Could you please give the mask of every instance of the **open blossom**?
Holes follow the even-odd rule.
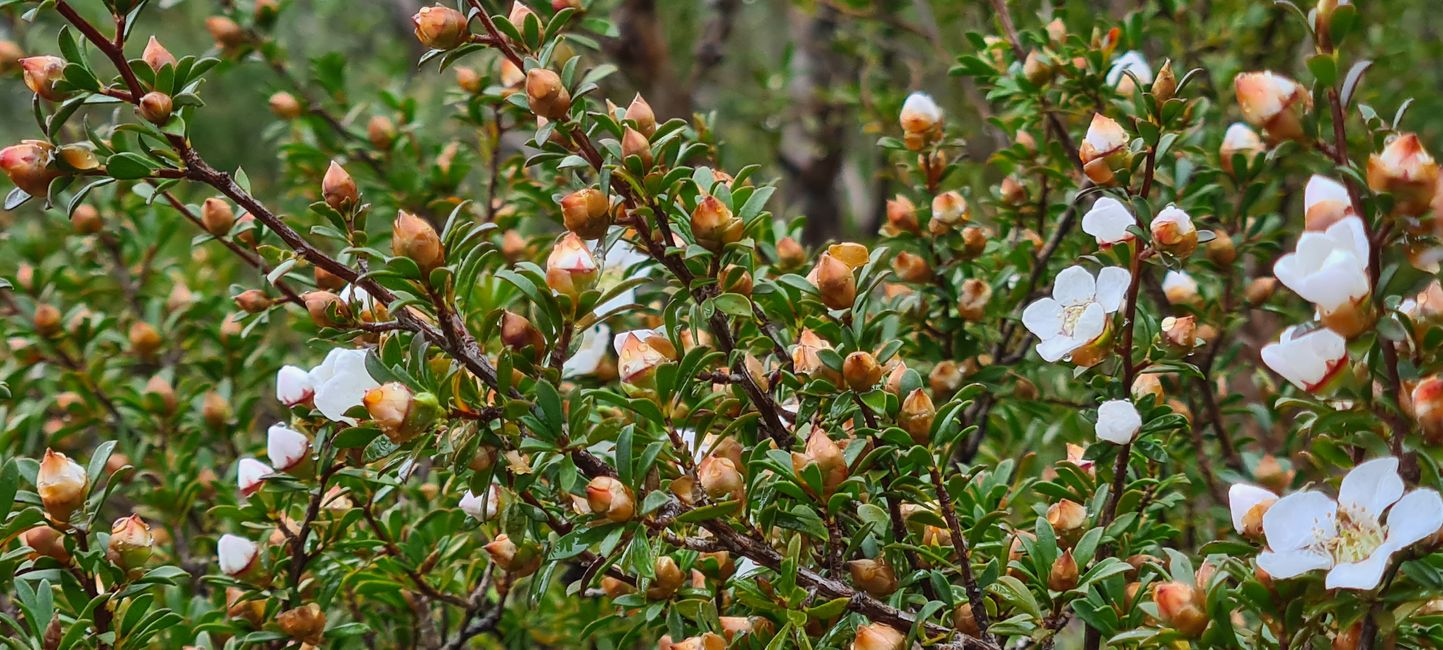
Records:
[[[277,472],[284,472],[299,465],[306,459],[309,448],[309,439],[303,434],[282,424],[278,424],[270,426],[267,433],[267,448],[269,460]]]
[[[1135,88],[1133,80],[1124,73],[1131,73],[1142,85],[1150,85],[1154,79],[1153,70],[1142,53],[1137,51],[1128,51],[1114,60],[1106,75],[1105,80],[1107,84],[1116,88],[1119,93],[1126,95],[1132,93]]]
[[[1372,323],[1366,312],[1371,291],[1369,270],[1370,248],[1362,220],[1355,216],[1350,216],[1330,226],[1322,232],[1306,232],[1299,238],[1295,252],[1283,256],[1274,264],[1274,272],[1279,281],[1316,306],[1325,325],[1346,337],[1355,335]]]
[[[276,385],[276,399],[288,407],[293,407],[311,400],[314,394],[314,387],[310,374],[305,370],[299,367],[291,365],[285,365],[277,372]]]
[[[1130,443],[1136,436],[1142,425],[1141,416],[1133,404],[1128,400],[1109,400],[1099,406],[1097,423],[1095,427],[1095,433],[1099,439],[1121,445]]]
[[[1353,214],[1351,200],[1346,187],[1337,181],[1321,175],[1313,175],[1306,186],[1304,194],[1305,218],[1305,228],[1309,231],[1324,231],[1334,224]]]
[[[218,563],[222,571],[226,574],[233,577],[238,576],[248,571],[253,565],[258,555],[259,548],[256,543],[248,539],[232,534],[224,534],[217,543]]]
[[[338,348],[331,351],[320,365],[310,372],[311,381],[315,388],[313,400],[316,408],[330,420],[355,425],[357,421],[344,415],[351,408],[361,405],[366,392],[379,385],[365,367],[368,350]]]
[[[1326,327],[1303,333],[1296,325],[1284,331],[1278,342],[1264,346],[1261,352],[1262,359],[1268,367],[1298,387],[1309,392],[1317,392],[1326,386],[1347,363],[1346,339]]]
[[[1301,138],[1303,133],[1300,121],[1300,112],[1311,106],[1311,98],[1306,88],[1289,78],[1266,71],[1239,74],[1234,80],[1235,92],[1241,110],[1246,121],[1255,126],[1262,128],[1271,140],[1276,141]]]
[[[1052,297],[1039,299],[1028,306],[1022,316],[1024,325],[1042,340],[1036,347],[1039,354],[1045,361],[1056,361],[1102,337],[1108,329],[1109,315],[1119,310],[1132,276],[1126,269],[1111,267],[1103,268],[1096,277],[1080,266],[1072,266],[1062,271],[1056,278]]]
[[[243,497],[250,497],[263,486],[263,478],[275,472],[271,467],[260,461],[253,458],[243,458],[238,462],[237,475],[237,483]]]
[[[1111,197],[1103,197],[1098,199],[1083,217],[1081,226],[1084,232],[1094,237],[1100,246],[1106,246],[1135,238],[1127,229],[1137,223],[1135,216],[1124,203]]]
[[[1275,578],[1286,579],[1317,570],[1327,570],[1325,586],[1329,588],[1369,590],[1378,586],[1393,554],[1432,535],[1443,526],[1443,498],[1433,489],[1416,489],[1405,494],[1403,481],[1398,474],[1398,458],[1386,457],[1362,463],[1351,470],[1343,480],[1336,500],[1316,490],[1304,490],[1282,497],[1267,510],[1262,522],[1268,548],[1258,556],[1258,565]]]
[[[1234,170],[1232,160],[1235,155],[1241,154],[1250,160],[1257,155],[1266,151],[1266,147],[1258,134],[1245,123],[1238,122],[1229,126],[1225,133],[1224,138],[1219,150],[1220,160],[1224,169],[1230,173]]]
[[[1231,485],[1229,492],[1229,508],[1234,529],[1240,534],[1251,537],[1257,537],[1262,534],[1262,525],[1263,517],[1269,508],[1278,500],[1278,496],[1271,491],[1261,487],[1243,483]]]

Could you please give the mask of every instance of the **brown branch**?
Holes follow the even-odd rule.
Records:
[[[973,573],[968,546],[949,493],[946,488],[939,468],[934,465],[930,470],[931,481],[938,499],[939,506],[947,523],[954,548],[958,556],[958,565],[963,581],[966,594],[982,640],[988,643],[996,643],[988,629],[990,625],[982,592]]]

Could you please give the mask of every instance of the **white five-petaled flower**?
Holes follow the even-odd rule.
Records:
[[[1230,514],[1235,531],[1245,535],[1254,535],[1260,532],[1262,518],[1266,511],[1279,498],[1276,494],[1264,488],[1249,484],[1239,483],[1231,486],[1228,493]]]
[[[263,486],[263,477],[273,473],[273,469],[264,463],[253,458],[242,458],[239,462],[237,468],[237,483],[242,496],[249,497]]]
[[[1416,489],[1404,495],[1404,483],[1397,473],[1398,459],[1385,457],[1363,463],[1352,469],[1342,481],[1337,500],[1315,490],[1305,490],[1284,496],[1271,506],[1263,517],[1263,529],[1269,548],[1258,556],[1258,565],[1275,578],[1287,579],[1315,570],[1327,570],[1325,586],[1329,588],[1369,590],[1378,586],[1393,554],[1437,532],[1443,525],[1443,498],[1433,489]]]
[[[1134,50],[1126,52],[1114,60],[1105,78],[1107,85],[1118,86],[1126,78],[1124,73],[1130,72],[1144,85],[1153,83],[1154,77],[1153,72],[1148,62],[1142,53]]]
[[[311,400],[314,393],[314,387],[309,373],[304,369],[291,365],[285,365],[277,372],[276,385],[276,399],[288,407],[293,407]]]
[[[222,571],[226,574],[234,577],[244,573],[252,566],[258,555],[258,544],[248,539],[232,534],[224,534],[217,543],[218,562]]]
[[[1304,232],[1298,240],[1295,252],[1283,256],[1273,265],[1276,278],[1304,299],[1314,304],[1324,315],[1366,298],[1371,290],[1368,267],[1370,259],[1370,251],[1362,220],[1355,216],[1349,216],[1335,223],[1322,232]]]
[[[1127,229],[1137,223],[1135,216],[1123,203],[1111,197],[1101,197],[1082,218],[1082,228],[1084,232],[1094,237],[1100,246],[1106,246],[1135,238]]]
[[[500,494],[499,487],[493,484],[485,490],[484,496],[477,496],[468,490],[459,501],[459,508],[474,519],[483,522],[494,516],[499,512],[500,504]]]
[[[1309,392],[1316,392],[1327,384],[1344,366],[1347,358],[1346,339],[1326,327],[1304,332],[1296,325],[1284,330],[1278,342],[1267,345],[1261,350],[1261,358],[1268,367],[1298,387]]]
[[[276,424],[269,427],[267,434],[267,445],[268,457],[275,471],[284,472],[298,465],[306,459],[309,446],[309,439],[303,434],[282,424]]]
[[[1037,345],[1038,354],[1046,361],[1056,361],[1101,336],[1106,331],[1108,315],[1117,311],[1131,280],[1128,270],[1117,267],[1108,267],[1101,270],[1096,277],[1080,266],[1072,266],[1063,270],[1056,278],[1052,297],[1039,299],[1028,306],[1022,316],[1024,325],[1042,341]]]
[[[1130,443],[1141,429],[1142,423],[1141,416],[1131,401],[1118,399],[1104,402],[1098,408],[1098,418],[1095,428],[1095,433],[1099,439],[1116,444],[1121,445]]]
[[[380,385],[370,374],[366,367],[367,350],[337,348],[328,353],[322,364],[311,370],[310,375],[315,391],[313,400],[316,408],[329,420],[355,425],[356,419],[344,415],[346,411],[361,404],[367,391]]]

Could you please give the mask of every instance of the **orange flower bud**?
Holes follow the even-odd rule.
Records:
[[[393,223],[392,236],[392,251],[394,255],[411,259],[419,266],[424,276],[445,263],[443,246],[439,236],[429,222],[401,209]]]
[[[400,444],[410,440],[430,426],[438,414],[439,406],[434,395],[427,393],[416,394],[408,387],[398,382],[390,382],[366,391],[362,401],[370,417],[392,442]]]
[[[864,591],[877,598],[885,598],[897,590],[898,580],[893,569],[883,556],[876,559],[864,559],[848,561],[847,566],[853,582]]]
[[[305,605],[282,612],[278,615],[276,621],[283,632],[292,638],[303,643],[313,645],[320,645],[323,641],[323,635],[326,623],[326,615],[317,603],[312,602]]]
[[[906,635],[892,627],[879,623],[859,626],[850,650],[904,650],[906,641]]]
[[[1437,444],[1443,440],[1443,375],[1434,375],[1421,379],[1411,393],[1413,413],[1423,432],[1425,439],[1431,444]]]
[[[539,551],[533,544],[525,543],[519,546],[512,542],[507,534],[503,533],[496,536],[492,542],[486,544],[483,548],[497,566],[517,577],[522,577],[530,575],[540,567],[541,557]]]
[[[886,215],[887,225],[890,230],[889,234],[894,234],[905,232],[916,234],[920,232],[920,228],[916,213],[916,208],[912,201],[905,196],[900,194],[886,202]]]
[[[1050,569],[1048,579],[1048,585],[1051,590],[1058,591],[1066,591],[1073,588],[1077,585],[1079,577],[1079,567],[1070,550],[1064,550],[1062,554],[1053,564]]]
[[[624,131],[621,143],[623,158],[629,158],[633,156],[639,157],[643,168],[649,168],[653,162],[653,156],[648,138],[639,131],[628,126]]]
[[[659,556],[654,563],[654,577],[646,592],[647,597],[652,600],[663,600],[669,598],[676,593],[685,582],[685,577],[674,559],[668,556]]]
[[[923,283],[929,281],[932,275],[928,262],[922,257],[903,250],[893,260],[892,265],[894,273],[904,282],[917,283]]]
[[[85,469],[62,453],[47,449],[36,475],[36,487],[45,510],[51,520],[58,523],[66,523],[72,514],[81,507],[87,493],[88,479]]]
[[[236,219],[233,209],[224,199],[213,197],[205,200],[202,205],[201,212],[201,221],[207,231],[216,237],[226,236],[235,225]]]
[[[555,72],[544,68],[534,68],[526,73],[525,89],[529,106],[533,113],[549,120],[560,120],[566,117],[571,106],[571,95]]]
[[[154,327],[143,321],[137,321],[130,326],[128,336],[132,351],[142,357],[150,357],[159,349],[163,341],[158,331]]]
[[[113,524],[107,548],[107,560],[125,569],[133,569],[144,564],[151,554],[153,545],[153,538],[149,526],[138,516],[133,514],[116,520]]]
[[[923,390],[919,388],[913,390],[902,403],[897,419],[897,425],[910,434],[914,442],[920,445],[925,445],[930,441],[932,425],[936,415],[936,409],[930,396]]]
[[[592,512],[602,516],[610,521],[620,523],[632,519],[635,511],[634,497],[631,489],[618,480],[607,476],[598,476],[590,481],[586,488],[586,498]]]
[[[397,130],[391,119],[377,114],[369,119],[367,125],[367,140],[376,148],[382,150],[389,150],[397,137]]]
[[[178,404],[178,400],[174,389],[170,382],[159,375],[153,375],[147,382],[143,392],[152,411],[162,415],[169,415],[175,412]]]
[[[1074,533],[1080,533],[1082,529],[1087,523],[1087,515],[1086,508],[1079,503],[1066,499],[1064,499],[1050,506],[1046,514],[1046,519],[1060,537],[1070,537],[1075,539]]]
[[[776,243],[777,264],[781,267],[787,269],[796,268],[806,261],[806,252],[796,240],[790,237],[784,237]]]
[[[24,57],[24,53],[20,46],[15,42],[11,40],[0,40],[0,73],[10,73],[15,71],[20,68],[20,60]]]
[[[1159,617],[1163,622],[1189,637],[1198,637],[1207,626],[1209,621],[1204,608],[1202,595],[1191,585],[1179,582],[1157,583],[1153,588],[1153,600],[1157,607]]]
[[[42,524],[28,529],[20,534],[21,543],[32,549],[31,558],[49,557],[63,564],[68,564],[72,557],[64,545],[64,536],[61,532],[50,526]]]
[[[725,204],[714,196],[708,195],[699,201],[697,207],[691,212],[691,222],[692,232],[698,244],[714,252],[720,252],[725,245],[739,241],[742,237],[745,224],[741,219],[737,218]]]
[[[670,644],[668,650],[725,650],[727,643],[725,638],[714,633],[708,632],[699,636],[691,637]],[[725,621],[723,621],[724,630],[725,632]],[[724,619],[733,617],[721,617]]]
[[[239,308],[248,313],[258,313],[271,307],[275,303],[272,299],[266,295],[264,291],[260,289],[249,289],[235,296],[234,301]]]
[[[598,189],[587,187],[569,194],[560,201],[565,227],[582,239],[591,240],[599,239],[605,235],[611,223],[611,210],[605,194]]]
[[[55,147],[49,143],[41,140],[24,140],[18,144],[9,146],[0,151],[0,167],[15,185],[32,196],[46,197],[51,181],[60,176],[61,172],[50,165],[55,156]]]
[[[986,281],[975,278],[969,278],[962,283],[959,289],[958,315],[965,321],[978,322],[983,319],[992,294],[992,288]]]
[[[268,100],[269,107],[273,114],[282,119],[291,120],[298,118],[304,110],[299,100],[293,94],[286,92],[278,92],[271,95]]]
[[[207,18],[205,22],[206,29],[210,33],[218,48],[225,50],[234,49],[246,43],[247,36],[243,29],[231,19],[223,16],[213,16]]]
[[[331,161],[322,181],[322,196],[327,205],[340,212],[347,212],[356,206],[360,199],[358,187],[351,175],[335,161]]]
[[[980,628],[976,620],[972,605],[964,602],[958,605],[953,611],[952,617],[954,629],[966,635],[976,637],[980,636]]]
[[[458,87],[463,91],[470,94],[479,94],[483,88],[482,84],[483,80],[481,74],[473,68],[464,66],[456,66],[456,78]]]
[[[855,351],[846,356],[843,361],[842,373],[844,379],[852,390],[862,392],[869,390],[881,380],[882,368],[873,355],[865,351]]]
[[[32,323],[36,331],[43,336],[49,337],[59,332],[61,315],[59,309],[52,305],[45,303],[38,303],[32,317]]]
[[[929,229],[935,234],[940,234],[950,231],[953,227],[958,226],[970,219],[970,209],[964,197],[958,191],[949,191],[938,195],[931,201],[932,219],[929,223]]]
[[[301,297],[312,320],[319,327],[337,327],[351,320],[352,315],[349,306],[334,293],[327,291],[312,291],[304,293]]]
[[[1261,305],[1269,300],[1275,291],[1278,284],[1277,278],[1271,276],[1257,277],[1249,283],[1244,292],[1245,299],[1250,305],[1255,306]]]
[[[89,204],[80,204],[71,214],[70,219],[73,229],[80,234],[93,234],[103,230],[104,222],[96,208]]]
[[[46,56],[34,56],[20,59],[19,63],[22,69],[24,82],[31,91],[42,98],[53,101],[62,101],[70,97],[74,93],[57,89],[56,84],[64,80],[64,70],[67,62],[61,57],[44,55]]]
[[[412,18],[414,33],[419,42],[432,49],[448,50],[458,47],[470,39],[466,16],[455,9],[438,4],[434,6],[421,8]]]
[[[803,453],[792,452],[793,470],[800,477],[807,465],[816,464],[821,471],[823,483],[824,498],[830,495],[847,478],[848,470],[841,448],[821,429],[814,429],[809,436]]]
[[[1214,239],[1208,242],[1205,247],[1205,252],[1209,260],[1220,267],[1229,267],[1237,258],[1237,251],[1232,239],[1226,231],[1220,230],[1214,230]]]
[[[719,278],[723,291],[748,296],[752,295],[753,285],[753,279],[751,274],[747,269],[735,264],[730,264],[723,268],[720,278]]]
[[[213,429],[219,429],[229,422],[232,414],[231,406],[224,396],[215,390],[211,390],[205,394],[202,404],[202,416],[206,424]]]
[[[637,130],[645,136],[649,138],[656,132],[657,122],[653,109],[645,99],[638,93],[626,109],[624,119],[631,121]]]
[[[856,299],[857,293],[856,281],[851,268],[828,252],[821,255],[815,268],[808,278],[817,288],[823,303],[829,308],[842,310],[851,308]]]
[[[1148,374],[1144,373],[1137,376],[1130,388],[1131,395],[1136,399],[1141,399],[1143,396],[1150,395],[1155,398],[1157,403],[1161,403],[1165,397],[1163,387],[1157,374]]]
[[[527,318],[509,310],[505,310],[500,323],[500,334],[502,342],[508,347],[519,352],[529,347],[532,351],[534,358],[539,361],[545,351],[545,342],[541,333]]]
[[[167,93],[152,91],[142,96],[138,106],[138,111],[143,118],[156,125],[162,125],[169,121],[173,111],[173,101]]]
[[[1406,133],[1390,141],[1380,154],[1371,154],[1367,167],[1368,186],[1375,191],[1392,193],[1394,200],[1394,213],[1399,215],[1416,216],[1428,213],[1437,189],[1440,175],[1439,166],[1423,146],[1416,134]]]
[[[166,65],[175,66],[177,62],[176,58],[152,35],[149,39],[146,46],[143,51],[141,58],[148,66],[157,72]]]

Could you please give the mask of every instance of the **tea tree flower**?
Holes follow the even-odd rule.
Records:
[[[1137,224],[1136,218],[1126,205],[1111,197],[1103,197],[1098,199],[1083,217],[1081,224],[1083,231],[1095,238],[1099,246],[1106,246],[1133,239],[1134,235],[1128,231],[1129,227]]]
[[[1343,480],[1336,500],[1317,490],[1304,490],[1285,496],[1272,505],[1263,517],[1263,529],[1269,548],[1259,555],[1257,564],[1275,578],[1287,579],[1318,570],[1326,571],[1325,587],[1330,588],[1370,590],[1378,586],[1394,554],[1436,533],[1443,524],[1443,500],[1435,490],[1423,488],[1405,492],[1404,483],[1397,473],[1398,458],[1386,457],[1362,463],[1349,472]]]
[[[299,367],[291,365],[285,365],[277,372],[276,383],[276,399],[289,408],[311,401],[314,394],[314,387],[310,373]]]
[[[1023,311],[1023,324],[1042,341],[1036,346],[1038,354],[1046,361],[1053,362],[1072,354],[1074,363],[1089,366],[1102,358],[1109,328],[1109,315],[1119,310],[1132,276],[1126,269],[1111,267],[1103,268],[1096,277],[1080,266],[1071,266],[1059,273],[1054,284],[1053,297],[1036,300]],[[1085,348],[1085,355],[1076,355],[1077,351]]]
[[[903,132],[906,146],[914,151],[919,150],[939,137],[942,130],[943,111],[929,94],[918,92],[914,92],[905,99],[899,118]]]
[[[1110,185],[1115,179],[1115,173],[1127,166],[1129,156],[1127,148],[1129,137],[1118,122],[1099,113],[1094,115],[1084,139],[1079,149],[1079,157],[1084,166],[1084,170],[1089,179],[1100,185]]]
[[[1101,404],[1098,410],[1098,419],[1094,429],[1098,439],[1120,445],[1131,443],[1140,430],[1142,423],[1141,416],[1133,404],[1127,400],[1110,400]]]
[[[1133,78],[1124,73],[1131,73],[1136,80],[1145,86],[1151,84],[1154,79],[1153,70],[1142,53],[1134,50],[1125,53],[1114,60],[1106,75],[1105,80],[1107,84],[1116,88],[1118,93],[1125,95],[1130,95],[1135,91]]]
[[[1345,218],[1353,214],[1351,199],[1345,186],[1333,179],[1319,175],[1313,175],[1306,186],[1304,194],[1305,218],[1305,230],[1322,232]]]
[[[1395,201],[1394,210],[1397,214],[1413,216],[1427,212],[1436,193],[1439,177],[1439,165],[1425,149],[1416,134],[1405,133],[1390,141],[1379,154],[1370,155],[1367,167],[1367,183],[1374,191],[1391,193]]]
[[[267,434],[267,446],[268,456],[275,471],[284,472],[299,466],[307,459],[307,453],[309,449],[309,439],[303,434],[280,423],[269,427]]]
[[[1354,216],[1342,219],[1322,232],[1306,232],[1299,238],[1295,252],[1283,256],[1274,264],[1274,272],[1279,281],[1316,306],[1321,320],[1327,326],[1345,337],[1356,336],[1372,324],[1371,285],[1369,273],[1370,245],[1361,219]]]
[[[264,486],[263,477],[275,473],[273,469],[264,463],[253,458],[242,458],[239,462],[237,468],[237,484],[242,496],[248,498]]]
[[[254,567],[259,551],[258,544],[248,539],[232,534],[224,534],[217,543],[218,563],[221,571],[230,576],[235,577],[245,574]]]
[[[1168,205],[1154,217],[1150,225],[1154,245],[1159,249],[1185,259],[1195,251],[1198,241],[1198,232],[1189,215],[1184,211],[1172,205]]]
[[[1239,483],[1231,486],[1228,493],[1231,518],[1235,532],[1248,537],[1257,538],[1262,535],[1263,516],[1278,499],[1276,494],[1264,488],[1244,483]]]
[[[1274,142],[1302,138],[1304,134],[1301,123],[1301,114],[1311,107],[1311,97],[1306,88],[1289,78],[1268,71],[1239,74],[1234,81],[1235,91],[1242,114],[1247,122],[1263,129],[1269,140]]]
[[[1268,367],[1301,389],[1313,393],[1321,392],[1339,375],[1347,360],[1346,339],[1327,328],[1319,328],[1308,331],[1294,325],[1282,333],[1279,342],[1267,345],[1261,351],[1261,358]]]
[[[87,492],[88,478],[84,467],[69,458],[65,454],[47,449],[36,473],[35,482],[37,490],[47,515],[54,521],[63,523],[67,521],[74,512],[82,506]]]
[[[370,374],[365,365],[368,352],[363,349],[350,349],[338,348],[331,351],[321,364],[310,372],[311,384],[315,386],[313,400],[315,406],[324,416],[333,421],[346,423],[353,426],[357,423],[356,419],[345,415],[346,411],[362,404],[365,394],[371,389],[380,385]]]
[[[492,484],[484,492],[482,496],[477,496],[468,490],[459,501],[458,507],[465,513],[478,521],[484,522],[497,514],[500,508],[500,490],[498,486]]]

